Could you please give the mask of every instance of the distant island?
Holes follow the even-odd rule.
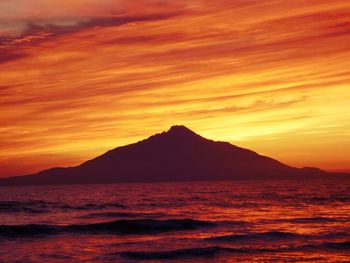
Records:
[[[206,181],[223,180],[251,180],[284,179],[298,180],[313,179],[350,178],[350,175],[325,172],[317,168],[295,168],[268,157],[260,155],[253,151],[235,146],[227,142],[215,141],[204,138],[184,126],[172,126],[167,132],[159,133],[139,142],[110,150],[104,154],[74,167],[49,169],[31,175],[11,177],[0,179],[0,185],[49,185],[72,184],[98,184],[144,182]]]

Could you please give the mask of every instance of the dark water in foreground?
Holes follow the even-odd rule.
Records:
[[[310,182],[303,184],[284,182],[222,182],[97,185],[17,187],[0,187],[0,262],[132,262],[145,260],[165,262],[289,262],[350,262],[350,183],[332,182]]]

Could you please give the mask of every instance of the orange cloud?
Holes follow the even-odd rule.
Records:
[[[185,7],[185,2],[170,0],[160,2],[155,0],[141,0],[136,3],[124,0],[78,0],[74,1],[62,0],[51,0],[53,1],[39,0],[30,2],[26,0],[13,0],[9,1],[4,1],[0,2],[0,10],[2,10],[2,15],[0,19],[0,37],[14,38],[20,36],[26,36],[35,33],[44,31],[49,32],[70,32],[80,27],[93,26],[103,26],[117,24],[122,24],[126,22],[137,21],[143,18],[148,18],[152,16],[163,16],[167,14],[179,11]]]
[[[349,169],[350,123],[348,116],[350,92],[349,28],[350,22],[350,4],[343,1],[316,0],[288,3],[284,1],[201,1],[197,0],[183,1],[78,1],[63,7],[63,1],[51,1],[29,7],[19,0],[3,2],[17,12],[5,18],[21,26],[9,28],[13,35],[0,36],[0,129],[1,133],[0,172],[2,176],[34,172],[47,167],[73,165],[116,146],[126,144],[163,130],[173,124],[185,124],[208,137],[227,141],[250,148],[297,166],[318,166],[325,169]],[[60,23],[69,17],[69,23]]]

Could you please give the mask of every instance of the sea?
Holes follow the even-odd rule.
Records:
[[[350,262],[350,182],[308,181],[302,182],[280,181],[236,181],[234,182],[207,182],[83,185],[0,187],[0,262]]]

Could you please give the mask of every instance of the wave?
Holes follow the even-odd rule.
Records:
[[[45,225],[27,224],[29,225],[11,225],[13,226],[1,225],[0,228],[0,237],[16,238],[19,237],[29,237],[34,236],[32,237],[41,236],[55,234],[59,233],[61,227],[57,226]]]
[[[238,248],[230,248],[218,246],[211,246],[209,247],[200,247],[180,249],[165,251],[148,252],[144,251],[135,252],[133,251],[128,251],[116,253],[111,255],[118,255],[122,257],[131,259],[136,260],[168,260],[181,259],[191,257],[189,258],[203,257],[207,258],[210,257],[214,257],[220,254],[224,253],[245,254],[249,253],[250,254],[263,253],[275,251],[270,249],[260,249]]]
[[[306,200],[308,202],[317,204],[321,204],[340,203],[348,203],[350,200],[350,195],[348,194],[337,194],[339,195],[327,196],[318,196],[312,197]]]
[[[292,218],[272,219],[264,219],[258,222],[261,223],[284,223],[303,224],[310,224],[329,223],[343,222],[347,222],[350,220],[349,217],[344,217],[346,216],[342,217],[333,218],[327,217],[308,217]]]
[[[108,208],[119,208],[126,209],[126,206],[121,204],[117,202],[113,202],[115,203],[104,203],[100,204],[90,203],[78,206],[73,206],[65,204],[57,205],[56,208],[58,208],[66,210],[100,210]]]
[[[319,217],[309,217],[307,218],[296,218],[284,220],[284,221],[294,223],[308,224],[309,223],[321,223],[332,222],[336,222],[340,220],[335,218]]]
[[[87,219],[94,218],[135,218],[139,217],[148,218],[153,218],[158,217],[167,216],[166,214],[158,213],[145,213],[121,212],[106,212],[104,213],[93,213],[85,215],[80,216],[79,218]]]
[[[173,231],[186,230],[194,230],[200,228],[208,227],[214,225],[214,223],[208,221],[204,221],[189,219],[171,219],[167,220],[145,219],[136,219],[134,220],[121,220],[110,222],[99,223],[86,225],[80,225],[68,226],[69,230],[77,231],[90,232],[103,232],[125,234],[137,234],[152,233]]]
[[[325,243],[317,245],[309,245],[290,247],[266,248],[248,248],[250,247],[235,248],[218,246],[200,247],[179,249],[164,251],[127,251],[111,254],[109,256],[119,256],[135,260],[169,260],[180,259],[190,257],[190,258],[203,257],[207,258],[217,256],[221,254],[248,254],[271,253],[289,252],[294,251],[307,252],[311,250],[320,250],[329,249],[334,250],[349,251],[350,247],[350,241],[344,241],[346,242]]]
[[[321,252],[328,251],[338,251],[349,252],[350,250],[350,240],[346,240],[348,241],[321,242],[312,244],[308,244],[300,246],[286,248],[283,250],[288,251],[299,251],[303,252],[318,251],[323,251]]]
[[[289,240],[299,238],[304,238],[307,236],[300,235],[295,233],[287,232],[273,231],[269,231],[271,232],[250,233],[246,234],[236,234],[220,236],[212,237],[206,239],[211,241],[228,242],[238,242],[248,240],[257,240],[268,241],[272,241],[277,240],[275,241],[284,240]]]
[[[46,202],[42,201],[38,201],[34,200],[35,201],[27,201],[23,202],[17,201],[0,201],[0,213],[11,213],[20,212],[37,213],[41,213],[48,212],[48,205]]]
[[[294,250],[314,250],[318,251],[319,250],[323,251],[328,250],[333,250],[346,251],[346,252],[350,251],[350,240],[345,240],[347,241],[342,241],[326,242],[315,244],[306,245],[299,247],[294,248]]]
[[[275,242],[282,241],[315,241],[319,242],[321,241],[325,241],[329,242],[331,240],[347,239],[350,238],[350,234],[347,232],[336,232],[315,234],[311,235],[294,233],[290,232],[274,231],[267,232],[256,232],[244,234],[234,234],[219,236],[209,237],[204,240],[210,241],[225,242],[230,242],[237,243],[245,241],[263,241],[267,243],[277,241]]]
[[[63,203],[50,202],[39,200],[30,200],[28,201],[0,201],[0,213],[14,213],[18,212],[35,213],[48,213],[55,209],[64,210],[81,210],[85,211],[94,210],[100,210],[110,208],[115,208],[126,209],[126,206],[121,204],[117,202],[105,203],[100,204],[90,203],[87,204],[74,206]]]
[[[110,222],[106,222],[82,225],[69,225],[65,226],[47,225],[38,225],[34,224],[26,225],[16,225],[10,226],[4,225],[0,226],[0,236],[9,238],[26,237],[31,237],[57,234],[74,232],[79,233],[94,234],[92,233],[119,234],[148,234],[166,232],[172,231],[193,230],[201,228],[210,227],[216,225],[212,222],[189,219],[172,219],[166,220],[144,219],[136,219],[134,220],[119,220]]]
[[[321,245],[321,247],[328,249],[337,250],[339,250],[350,251],[350,241],[344,241],[342,242],[328,242]]]
[[[181,249],[168,251],[150,252],[135,252],[129,251],[117,253],[118,254],[123,257],[135,260],[157,260],[166,259],[170,260],[173,259],[177,259],[189,257],[212,257],[216,255],[226,249],[219,247],[215,246],[213,247],[195,248]]]

